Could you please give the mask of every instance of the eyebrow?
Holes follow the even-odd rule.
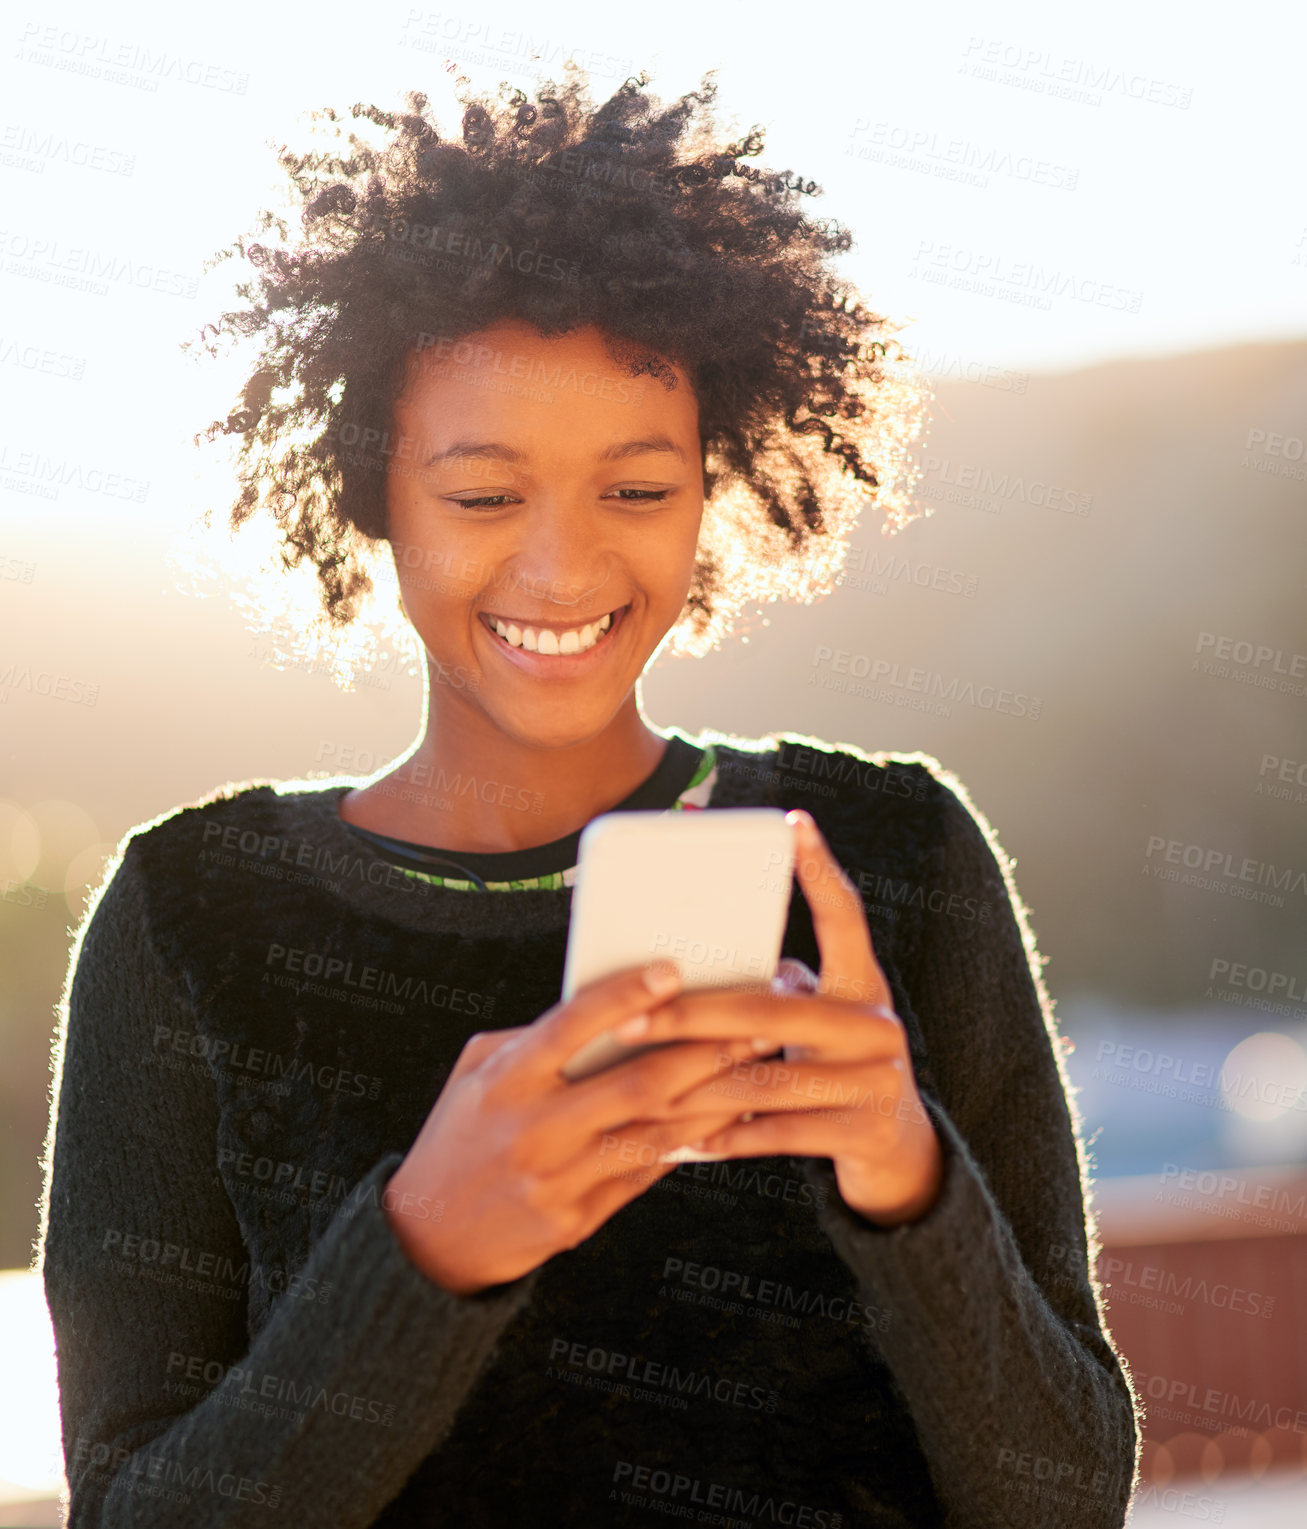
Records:
[[[526,459],[524,454],[503,443],[466,439],[453,442],[450,446],[433,454],[426,463],[428,467],[459,458],[480,457],[493,459],[515,464],[522,464]],[[685,450],[664,434],[656,434],[647,438],[617,443],[606,448],[598,456],[599,461],[615,461],[652,453],[671,453],[686,462]]]
[[[641,440],[633,440],[611,446],[600,453],[599,460],[604,461],[622,460],[630,457],[652,453],[674,453],[683,463],[686,459],[684,450],[667,436],[662,434],[657,434]]]

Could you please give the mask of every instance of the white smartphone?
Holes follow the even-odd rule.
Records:
[[[601,814],[582,830],[561,995],[566,1002],[581,987],[623,969],[661,958],[673,961],[681,971],[684,991],[767,982],[776,974],[791,894],[796,834],[780,808],[727,808],[667,812],[629,811]],[[581,1079],[650,1047],[648,1043],[627,1046],[606,1031],[578,1050],[561,1070],[571,1080]]]

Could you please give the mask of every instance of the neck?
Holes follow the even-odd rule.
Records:
[[[403,761],[372,785],[345,794],[339,812],[346,821],[391,837],[475,853],[500,853],[544,844],[570,834],[629,795],[656,769],[666,748],[666,738],[645,722],[634,687],[623,706],[599,732],[583,740],[543,745],[500,730],[485,712],[463,706],[435,715],[427,704],[421,737]]]

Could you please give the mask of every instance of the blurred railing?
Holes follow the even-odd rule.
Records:
[[[1102,1248],[1096,1269],[1108,1299],[1108,1321],[1114,1340],[1128,1361],[1145,1408],[1142,1476],[1148,1482],[1245,1480],[1271,1469],[1307,1472],[1307,1169],[1294,1166],[1207,1171],[1168,1169],[1159,1175],[1100,1180],[1094,1190]]]

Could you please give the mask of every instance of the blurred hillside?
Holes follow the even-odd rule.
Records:
[[[863,527],[839,590],[810,609],[772,608],[726,650],[701,661],[661,661],[643,687],[652,721],[754,736],[781,728],[870,749],[927,750],[960,775],[1014,857],[1056,997],[1079,995],[1161,1010],[1202,1003],[1216,959],[1307,980],[1300,944],[1307,880],[1279,892],[1283,906],[1232,896],[1245,857],[1262,877],[1307,871],[1307,771],[1284,782],[1307,757],[1307,623],[1304,619],[1303,531],[1307,497],[1307,344],[1254,345],[1048,376],[993,373],[1004,386],[941,381],[920,496],[935,512],[892,539]],[[158,523],[125,524],[120,506],[79,514],[10,492],[4,509],[0,767],[0,923],[3,1162],[0,1179],[0,1266],[25,1264],[36,1221],[51,1028],[85,883],[127,828],[229,781],[348,768],[351,748],[365,773],[407,746],[419,722],[419,684],[391,670],[349,695],[305,670],[274,671],[229,604],[177,594]],[[1205,888],[1156,879],[1169,842],[1237,869]],[[1250,662],[1207,673],[1221,641],[1249,644]],[[61,677],[56,695],[26,688],[26,671]],[[920,699],[934,690],[934,713],[894,702]],[[873,683],[876,696],[827,687]]]
[[[744,647],[659,675],[648,688],[658,718],[760,731],[783,726],[872,748],[925,749],[960,775],[1014,857],[1055,991],[1084,990],[1164,1006],[1201,999],[1215,956],[1307,978],[1301,937],[1307,905],[1302,880],[1280,909],[1145,876],[1150,836],[1307,873],[1307,768],[1291,786],[1263,758],[1307,762],[1307,344],[1259,345],[1029,378],[1024,395],[983,385],[940,384],[921,497],[936,513],[892,538],[862,532],[846,585],[819,607],[780,613]],[[962,703],[946,718],[820,687],[832,666],[813,663],[819,644],[897,663],[904,696],[911,666],[941,675],[943,692],[988,685],[1042,699],[1039,720]],[[1201,634],[1272,649],[1274,655],[1225,678],[1202,672]],[[1284,679],[1297,694],[1248,682]],[[891,549],[912,567],[884,569]]]

